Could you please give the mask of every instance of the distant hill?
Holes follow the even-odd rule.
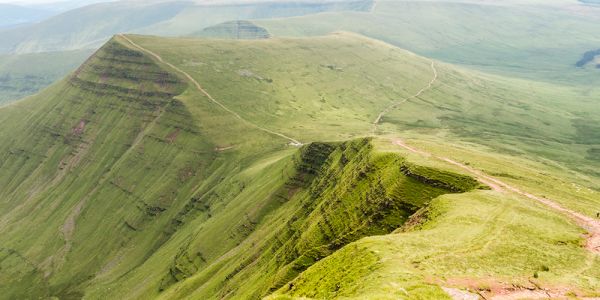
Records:
[[[582,57],[576,64],[577,67],[583,67],[591,62],[593,62],[596,57],[599,56],[600,56],[600,49],[596,49],[598,50],[591,50],[584,53]]]
[[[600,0],[580,0],[578,1],[586,4],[600,4]]]
[[[116,2],[96,4],[72,10],[56,16],[37,24],[0,32],[0,53],[24,53],[87,49],[95,48],[102,44],[112,35],[119,32],[126,32],[147,26],[173,17],[191,4],[187,2],[173,2],[153,4],[147,4],[140,2],[120,1]]]
[[[247,21],[230,21],[208,27],[197,33],[192,35],[197,36],[215,38],[242,39],[263,39],[271,37],[269,33],[265,28],[258,26],[251,22]]]
[[[402,1],[379,0],[371,13],[339,12],[272,20],[254,20],[255,24],[265,28],[274,36],[309,36],[326,34],[338,30],[352,31],[385,41],[428,57],[485,71],[505,75],[523,77],[529,79],[600,86],[600,77],[593,75],[592,71],[575,68],[574,64],[585,51],[597,48],[600,43],[600,24],[597,17],[597,8],[561,0],[551,1]]]
[[[18,25],[36,22],[48,17],[54,14],[52,11],[43,9],[33,8],[10,4],[0,3],[0,31],[4,28],[11,27]]]
[[[77,55],[71,57],[67,54],[84,49],[94,50],[108,40],[112,35],[123,32],[137,32],[158,35],[185,35],[196,34],[216,37],[239,38],[265,37],[270,35],[260,26],[249,27],[247,23],[238,23],[242,26],[234,26],[236,20],[299,16],[331,11],[367,11],[373,4],[372,0],[334,1],[282,1],[266,2],[254,1],[195,1],[121,1],[95,4],[71,10],[38,23],[0,31],[0,61],[19,61],[19,75],[7,76],[11,71],[9,66],[0,69],[0,76],[4,76],[0,88],[0,101],[12,101],[35,92],[58,78],[84,60]],[[40,53],[39,57],[43,57],[45,53],[50,53],[47,57],[60,56],[52,65],[57,66],[56,61],[64,64],[56,68],[61,72],[54,72],[49,69],[42,72],[40,66],[28,65],[26,61],[19,58],[28,53]],[[80,2],[67,1],[51,7],[62,9],[82,4]],[[227,21],[235,22],[211,28],[208,27]],[[63,56],[57,53],[62,51],[67,51]]]
[[[367,11],[372,5],[372,0],[356,0],[352,1],[300,2],[244,2],[237,4],[197,4],[185,1],[121,1],[95,4],[75,9],[53,17],[40,23],[3,31],[0,31],[0,53],[28,53],[98,48],[114,34],[125,32],[164,35],[185,35],[199,31],[206,27],[234,20],[298,16],[331,11]]]
[[[93,50],[84,49],[71,51],[51,52],[22,54],[0,55],[0,105],[33,94],[65,76],[83,62],[88,56],[92,54]]]

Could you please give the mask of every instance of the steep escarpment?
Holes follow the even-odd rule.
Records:
[[[72,75],[33,98],[3,110],[2,118],[7,125],[0,134],[0,163],[2,170],[0,177],[1,214],[0,219],[1,243],[13,261],[28,261],[2,267],[9,280],[0,282],[0,289],[19,298],[56,296],[61,298],[78,297],[84,295],[83,288],[97,275],[109,272],[120,259],[125,270],[143,261],[173,233],[166,230],[200,182],[209,175],[215,158],[214,146],[200,132],[194,119],[184,104],[174,97],[185,89],[185,83],[155,63],[151,59],[113,39],[94,55]],[[44,284],[34,284],[26,278],[36,278]]]
[[[275,188],[266,201],[276,206],[260,218],[254,214],[246,215],[246,220],[241,227],[231,228],[245,236],[227,255],[211,259],[205,253],[212,252],[206,241],[189,243],[187,248],[174,258],[172,265],[161,281],[160,289],[162,297],[169,299],[188,295],[201,298],[240,298],[256,299],[267,295],[285,285],[310,266],[346,245],[363,237],[390,233],[404,224],[410,216],[439,195],[470,190],[478,186],[475,180],[469,177],[429,168],[423,168],[406,162],[404,158],[394,153],[380,153],[374,149],[368,138],[338,143],[314,143],[306,145],[291,157],[277,173],[284,174],[279,187]],[[407,168],[416,171],[406,176]],[[230,229],[226,227],[221,229],[228,233]],[[420,176],[411,175],[419,172]]]

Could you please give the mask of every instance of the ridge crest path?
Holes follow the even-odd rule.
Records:
[[[267,133],[281,137],[290,141],[289,145],[298,147],[304,145],[300,141],[278,132],[260,126],[249,121],[245,119],[240,115],[223,104],[211,96],[193,77],[183,70],[176,66],[166,61],[159,55],[139,45],[133,41],[123,34],[118,34],[118,36],[122,38],[136,48],[150,55],[160,62],[168,66],[181,74],[196,87],[196,89],[206,96],[210,100],[235,117],[248,125]]]
[[[567,216],[588,232],[586,239],[587,240],[585,248],[594,253],[600,254],[600,221],[594,220],[593,218],[563,207],[556,202],[546,198],[537,196],[519,189],[473,168],[448,158],[434,155],[425,151],[409,146],[400,139],[397,139],[392,142],[396,145],[423,156],[435,158],[457,166],[465,170],[475,176],[477,180],[491,187],[493,191],[504,192],[508,191],[525,197],[538,202],[546,206]]]

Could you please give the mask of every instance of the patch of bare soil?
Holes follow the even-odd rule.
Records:
[[[442,288],[452,299],[457,300],[479,300],[480,296],[477,294],[471,293],[471,292],[455,288],[443,287]]]
[[[173,132],[169,133],[165,138],[168,143],[170,144],[176,141],[177,138],[180,132],[180,128],[176,128]]]
[[[215,147],[215,151],[220,152],[225,151],[231,149],[235,148],[233,147],[235,146],[225,146],[223,147]]]
[[[79,136],[82,134],[83,134],[86,124],[86,121],[82,119],[78,123],[74,128],[73,126],[72,133],[74,135]]]
[[[599,298],[592,298],[586,297],[579,291],[571,289],[567,287],[543,287],[534,281],[530,281],[525,284],[512,284],[495,280],[491,278],[487,279],[480,279],[459,278],[446,280],[443,284],[450,287],[441,287],[451,298],[456,300],[469,299],[500,300],[537,299],[573,299],[573,298],[590,300]]]

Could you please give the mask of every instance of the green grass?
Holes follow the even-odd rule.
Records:
[[[275,39],[264,41],[220,41],[217,48],[212,41],[188,39],[171,39],[168,47],[155,42],[153,37],[145,37],[137,40],[188,72],[215,97],[248,119],[267,128],[279,128],[282,132],[303,142],[319,140],[343,140],[369,134],[377,114],[391,104],[414,94],[433,77],[428,61],[383,43],[346,33],[312,39]],[[599,131],[592,129],[600,110],[594,99],[598,92],[592,89],[585,94],[575,87],[494,76],[437,63],[439,77],[432,90],[404,104],[384,117],[379,133],[384,134],[410,130],[433,135],[443,131],[464,140],[485,144],[501,152],[519,154],[536,159],[551,159],[580,172],[597,176],[598,161],[590,159],[589,152],[600,147],[596,142]],[[226,88],[232,83],[236,84],[236,90]],[[298,48],[293,54],[289,54],[292,47]],[[266,114],[268,123],[263,122]]]
[[[114,33],[124,32],[172,36],[195,35],[218,24],[240,20],[250,20],[276,37],[293,36],[319,36],[342,30],[356,32],[438,60],[500,75],[576,86],[581,96],[587,98],[599,83],[598,69],[593,67],[577,68],[576,64],[587,51],[598,49],[600,42],[596,33],[600,28],[594,8],[572,0],[536,1],[506,1],[492,5],[478,1],[385,1],[378,1],[373,11],[371,1],[316,4],[263,3],[205,6],[170,4],[150,5],[106,4],[90,8],[78,13],[77,17],[68,14],[29,28],[8,31],[0,35],[7,52],[55,51],[98,47]],[[231,32],[222,28],[216,32],[200,34],[211,37],[231,36]],[[114,16],[110,23],[97,18],[107,13]],[[77,30],[73,30],[70,22],[78,22]],[[44,75],[36,73],[37,78]]]
[[[598,258],[581,247],[583,230],[562,215],[522,197],[485,190],[470,176],[452,165],[403,151],[389,141],[400,136],[419,148],[463,162],[532,193],[545,195],[572,209],[592,216],[600,198],[595,161],[585,158],[586,150],[596,147],[593,126],[597,108],[591,100],[568,87],[488,75],[436,62],[439,78],[431,89],[385,116],[373,139],[368,138],[377,114],[396,101],[413,95],[432,79],[430,60],[372,39],[345,33],[318,38],[241,41],[161,38],[137,35],[128,37],[192,76],[211,96],[252,123],[306,142],[300,149],[288,145],[286,140],[259,130],[213,103],[180,73],[139,50],[120,37],[115,37],[73,74],[36,95],[0,109],[0,255],[0,293],[12,298],[173,299],[258,299],[274,293],[276,300],[296,297],[376,299],[411,297],[424,299],[447,297],[440,287],[465,278],[484,285],[488,279],[524,285],[538,271],[537,281],[544,286],[566,286],[577,293],[593,295],[600,288]]]
[[[291,283],[294,287],[291,291],[283,288],[277,294],[299,297],[320,298],[385,299],[442,298],[442,293],[437,284],[447,285],[456,280],[472,281],[476,288],[486,289],[487,279],[505,282],[509,285],[528,286],[531,279],[543,286],[568,286],[575,291],[594,295],[598,290],[598,269],[600,260],[579,247],[581,231],[558,215],[515,198],[496,195],[490,192],[477,192],[466,195],[444,196],[436,199],[431,205],[435,218],[422,225],[420,230],[363,239],[313,266]],[[359,249],[366,253],[356,257],[367,257],[374,254],[378,259],[353,260],[343,258],[352,249]],[[539,278],[534,279],[533,275],[541,266],[548,266],[549,272],[539,272]],[[328,274],[339,280],[340,286],[327,283]],[[353,268],[363,271],[358,274],[352,273]]]

